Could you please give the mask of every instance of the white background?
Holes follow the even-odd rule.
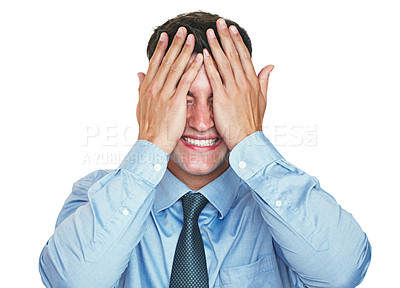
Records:
[[[182,1],[141,1],[139,5],[131,1],[38,1],[2,1],[0,5],[0,56],[1,194],[0,207],[2,287],[42,287],[38,269],[38,260],[41,250],[53,232],[57,215],[70,191],[72,183],[95,169],[116,167],[136,138],[137,72],[147,70],[146,45],[153,28],[180,13],[198,10],[210,11],[235,20],[247,29],[253,43],[253,59],[257,70],[270,63],[276,65],[270,79],[268,106],[264,126],[270,139],[290,162],[318,178],[323,188],[333,195],[342,206],[353,214],[368,235],[373,248],[372,263],[364,281],[359,287],[396,287],[398,276],[399,243],[398,239],[399,215],[399,106],[400,50],[399,37],[400,19],[395,1],[232,1]]]

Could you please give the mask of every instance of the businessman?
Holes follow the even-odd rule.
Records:
[[[257,75],[251,59],[251,41],[246,31],[235,22],[204,12],[194,12],[179,15],[156,28],[149,41],[147,51],[150,62],[146,73],[139,73],[139,99],[136,112],[139,129],[138,139],[118,168],[112,171],[96,171],[76,182],[58,217],[54,233],[44,248],[40,257],[40,271],[43,282],[47,287],[198,287],[355,287],[362,281],[370,263],[371,249],[366,235],[352,216],[338,205],[333,197],[322,189],[317,179],[290,164],[272,145],[261,130],[266,107],[268,82],[273,65],[266,65]]]

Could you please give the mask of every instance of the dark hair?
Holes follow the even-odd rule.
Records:
[[[183,26],[187,29],[188,33],[187,35],[192,34],[195,36],[195,45],[193,53],[202,53],[204,48],[207,48],[211,53],[206,36],[206,31],[211,27],[216,33],[218,41],[221,43],[217,31],[216,22],[221,16],[201,11],[194,12],[181,14],[169,20],[162,25],[155,28],[153,33],[148,43],[147,50],[147,56],[149,60],[154,52],[159,38],[162,32],[166,32],[168,35],[169,41],[167,50],[169,48],[178,29]],[[251,41],[246,31],[236,23],[228,19],[225,19],[228,26],[234,25],[238,30],[243,39],[243,40],[251,55],[252,49]]]

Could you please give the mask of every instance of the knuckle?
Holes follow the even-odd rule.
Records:
[[[180,70],[179,64],[175,63],[171,65],[170,70],[172,73],[178,73]]]
[[[220,34],[221,32],[221,36],[227,38],[231,38],[231,35],[228,29],[226,29],[219,32]]]
[[[154,56],[150,59],[149,64],[150,67],[153,67],[158,65],[158,59],[155,59],[157,58],[153,55]]]
[[[229,60],[226,58],[225,58],[221,60],[221,67],[225,69],[230,69],[231,67]]]
[[[248,60],[252,58],[251,57],[249,51],[246,49],[242,54],[242,56],[244,60]]]
[[[219,74],[215,73],[213,73],[210,75],[210,79],[214,82],[220,79],[220,78]]]
[[[163,57],[162,53],[161,52],[156,50],[152,56],[149,61],[149,65],[153,66],[155,65],[159,65]]]
[[[250,93],[252,91],[252,87],[250,83],[248,82],[250,81],[245,80],[247,81],[243,81],[240,86],[241,86],[242,90],[246,92],[246,93]]]
[[[204,66],[211,68],[211,69],[214,68],[214,63],[213,61],[206,58],[204,60]]]
[[[234,51],[230,51],[228,54],[228,58],[232,59],[234,61],[239,61],[240,59],[238,52],[235,49]]]
[[[166,58],[165,56],[162,62],[162,65],[167,67],[172,65],[173,63],[173,59],[169,57],[166,56]]]
[[[153,96],[157,95],[158,90],[156,86],[153,84],[149,85],[149,86],[147,90],[147,93],[146,93],[149,97],[153,97]]]
[[[159,94],[158,100],[160,100],[164,98],[164,94],[165,95],[167,94],[164,92],[164,88],[163,90],[162,88]],[[158,101],[154,104],[157,106],[161,104],[160,101]]]
[[[183,85],[186,85],[190,83],[191,77],[189,76],[192,76],[188,73],[185,73],[181,78],[179,82]]]

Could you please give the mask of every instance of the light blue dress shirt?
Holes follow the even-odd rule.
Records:
[[[210,287],[271,288],[304,287],[356,287],[362,280],[370,263],[371,249],[366,236],[352,216],[338,205],[332,196],[322,190],[316,178],[309,175],[285,161],[262,132],[255,132],[240,142],[229,155],[230,167],[219,177],[199,190],[209,201],[199,217],[199,225],[204,243]],[[168,287],[175,249],[183,223],[183,213],[180,198],[191,190],[167,169],[168,155],[152,143],[139,139],[117,169],[113,171],[96,171],[76,182],[57,220],[55,232],[44,248],[40,257],[40,271],[43,282],[47,287],[82,287],[87,288],[136,287],[163,288]]]

